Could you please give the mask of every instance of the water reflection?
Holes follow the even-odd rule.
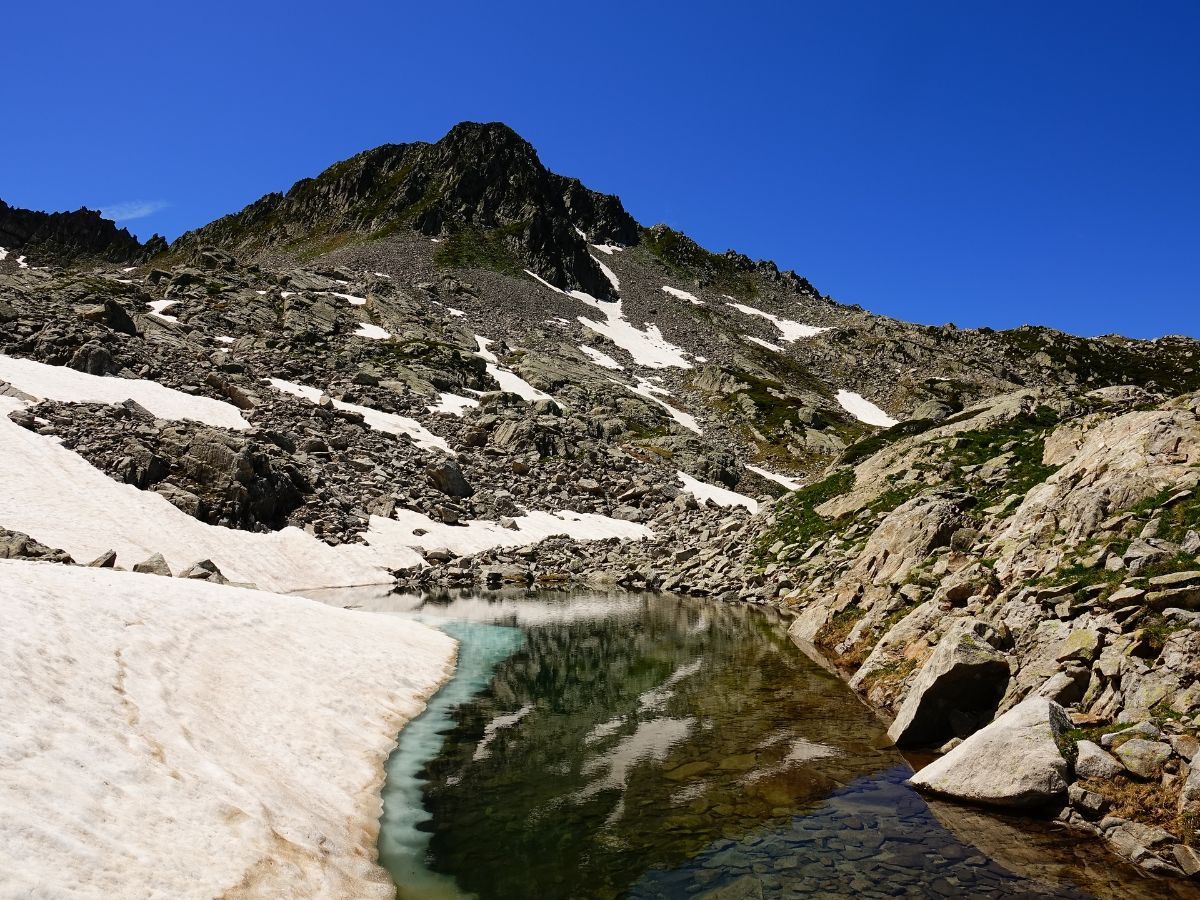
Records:
[[[1009,861],[995,846],[984,852],[952,822],[944,826],[921,798],[901,783],[912,772],[888,741],[882,725],[839,679],[800,654],[769,614],[745,607],[622,593],[613,595],[511,595],[497,600],[463,596],[374,598],[369,607],[414,615],[443,627],[461,640],[459,673],[404,732],[389,764],[380,855],[406,897],[473,895],[484,898],[647,897],[932,896],[949,889],[949,896],[1108,896],[1109,882],[1088,881],[1037,843],[1024,839],[1026,860]],[[1145,882],[1125,870],[1102,867],[1125,896],[1137,896]]]

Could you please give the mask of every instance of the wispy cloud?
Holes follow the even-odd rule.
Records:
[[[167,202],[159,200],[147,201],[129,201],[103,206],[101,210],[101,215],[117,222],[121,222],[145,218],[169,206]]]

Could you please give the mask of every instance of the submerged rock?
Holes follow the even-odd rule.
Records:
[[[967,739],[960,745],[913,776],[909,783],[922,790],[979,804],[1009,807],[1030,807],[1042,805],[1063,795],[1068,787],[1068,765],[1057,743],[1072,725],[1062,706],[1040,697],[1030,697]]]

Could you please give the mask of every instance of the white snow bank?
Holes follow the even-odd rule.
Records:
[[[20,473],[20,477],[0,477],[0,526],[22,532],[46,544],[67,551],[77,562],[87,562],[112,548],[118,554],[118,565],[130,567],[159,551],[175,573],[207,557],[232,581],[253,583],[262,588],[281,592],[391,581],[391,576],[365,556],[351,552],[362,548],[329,546],[293,526],[276,532],[254,533],[205,524],[181,511],[158,494],[117,482],[53,439],[25,430],[8,419],[6,414],[22,404],[12,398],[0,397],[0,472]],[[411,553],[396,562],[405,565],[417,554]]]
[[[4,247],[0,247],[0,262],[6,259],[8,255],[9,251]]]
[[[442,392],[437,403],[426,407],[431,412],[452,415],[461,417],[466,409],[480,405],[477,400],[446,392]]]
[[[704,302],[691,293],[683,290],[668,286],[662,286],[662,291],[679,299],[687,300],[694,305],[706,305]]]
[[[149,314],[170,322],[178,322],[178,317],[167,315],[164,311],[172,306],[177,305],[179,301],[171,300],[154,300],[147,303],[151,310]]]
[[[897,420],[893,418],[880,408],[857,393],[842,389],[837,392],[836,399],[841,406],[859,420],[868,424],[881,427],[890,427],[897,424]]]
[[[475,339],[479,348],[476,355],[485,360],[487,371],[499,385],[502,391],[515,394],[530,402],[544,399],[553,400],[549,395],[535,388],[514,372],[499,366],[497,356],[487,348],[494,341],[476,334]]]
[[[757,466],[747,464],[745,468],[767,479],[779,484],[789,490],[796,490],[803,486],[801,482],[783,475],[777,474]]]
[[[333,399],[332,404],[338,409],[357,413],[363,416],[367,426],[373,429],[398,435],[402,434],[410,436],[417,446],[427,449],[435,449],[448,453],[452,453],[446,440],[432,433],[416,420],[396,414],[384,412],[360,405]],[[268,382],[279,391],[315,403],[319,401],[324,392],[319,389],[272,377]]]
[[[385,340],[390,338],[391,334],[384,329],[376,325],[361,321],[353,335],[374,340]]]
[[[330,292],[331,295],[340,299],[347,301],[350,305],[357,306],[365,305],[368,302],[366,298],[356,296],[344,293]]]
[[[213,426],[240,430],[251,427],[237,408],[230,403],[184,393],[150,381],[91,375],[61,366],[53,366],[34,361],[0,355],[0,380],[6,381],[22,392],[37,398],[65,402],[119,403],[131,399],[159,418],[171,420],[192,420]]]
[[[601,367],[613,370],[622,370],[623,368],[619,363],[610,356],[595,348],[585,345],[580,345],[579,349],[595,363]]]
[[[743,506],[752,513],[756,513],[758,509],[758,502],[752,498],[719,486],[700,481],[681,471],[677,471],[677,476],[684,489],[689,492],[702,504],[708,500],[712,500],[716,505],[724,507]]]
[[[418,713],[452,666],[455,642],[446,635],[408,619],[332,608],[310,600],[162,577],[19,561],[0,561],[0,716],[6,725],[0,743],[0,893],[7,897],[392,897],[392,884],[374,862],[383,765],[399,728]]]
[[[572,297],[603,313],[606,321],[599,322],[583,316],[577,317],[578,321],[597,334],[602,335],[627,352],[638,364],[651,368],[662,368],[675,367],[689,369],[693,366],[686,359],[686,351],[664,339],[658,327],[648,323],[644,329],[638,329],[625,318],[620,300],[610,302],[601,301],[582,291],[563,291],[529,270],[525,270],[526,274],[554,292]]]
[[[488,520],[475,520],[456,526],[434,521],[420,512],[398,509],[393,520],[372,515],[365,539],[377,558],[389,558],[395,549],[419,547],[427,550],[444,547],[459,555],[467,555],[502,546],[525,546],[555,535],[565,535],[578,540],[593,540],[614,537],[630,540],[637,540],[652,537],[653,533],[644,525],[588,513],[531,511],[513,518],[515,529],[505,528],[497,522]]]
[[[641,378],[636,386],[626,385],[614,379],[610,379],[615,383],[620,384],[632,392],[649,400],[661,407],[680,425],[698,434],[702,431],[695,417],[690,414],[678,409],[655,396],[657,394],[670,395],[670,392],[654,385]]]
[[[621,246],[608,243],[604,244],[592,244],[591,246],[596,250],[610,256],[615,252],[623,252],[625,248]]]
[[[743,339],[756,344],[770,350],[777,352],[784,352],[784,348],[782,347],[751,335],[742,335]]]
[[[764,318],[772,322],[778,329],[783,340],[789,342],[793,342],[800,338],[811,337],[828,330],[827,328],[808,325],[780,317],[741,303],[729,302],[728,305],[746,314]]]
[[[19,268],[24,269],[29,268],[27,261],[27,257],[21,254],[16,261]]]

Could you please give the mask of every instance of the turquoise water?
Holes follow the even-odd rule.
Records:
[[[545,596],[394,598],[370,605],[404,612],[444,628],[460,640],[459,669],[425,712],[402,732],[387,769],[379,855],[403,898],[665,898],[969,896],[976,897],[1155,897],[1192,895],[1143,878],[1090,843],[1026,820],[1012,822],[947,804],[928,803],[902,783],[912,771],[890,744],[879,721],[838,679],[800,654],[772,616],[755,609],[668,597],[555,593]]]

